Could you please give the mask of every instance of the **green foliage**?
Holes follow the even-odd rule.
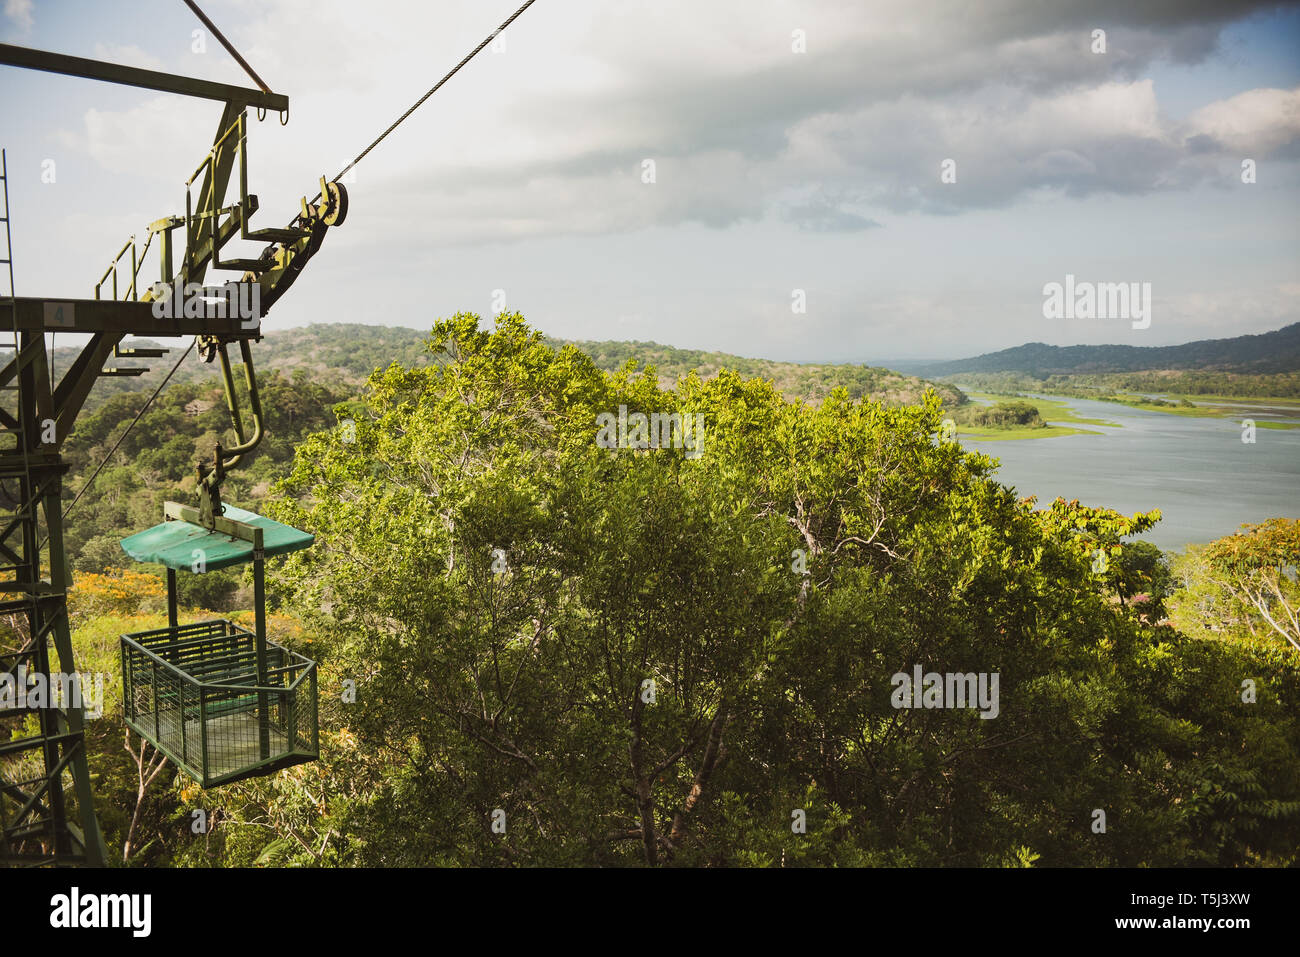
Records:
[[[1218,540],[1203,549],[1190,550],[1177,569],[1186,582],[1186,593],[1178,603],[1179,614],[1185,622],[1210,630],[1249,635],[1251,640],[1282,641],[1290,648],[1300,652],[1300,585],[1297,581],[1297,568],[1300,564],[1300,520],[1276,518],[1258,525],[1250,525],[1241,533]]]
[[[958,424],[971,426],[1006,429],[1011,428],[1045,428],[1047,424],[1035,406],[1022,400],[1011,402],[999,402],[991,406],[966,405],[954,410],[953,417]]]
[[[992,480],[994,460],[937,439],[943,415],[965,397],[865,366],[772,368],[645,344],[552,344],[511,315],[486,332],[471,314],[438,323],[417,355],[405,329],[364,337],[353,327],[312,327],[299,355],[286,338],[262,379],[271,432],[261,454],[228,482],[228,498],[253,502],[283,478],[268,513],[318,534],[316,547],[277,561],[272,591],[295,617],[273,616],[274,637],[319,659],[323,760],[206,793],[168,768],[141,802],[131,863],[185,866],[481,865],[874,866],[1164,866],[1294,864],[1300,841],[1300,661],[1250,595],[1275,619],[1295,606],[1296,523],[1278,520],[1170,563],[1155,547],[1131,539],[1159,521],[1159,510],[1130,515],[1059,499],[1043,510]],[[184,377],[147,413],[72,516],[71,549],[84,573],[123,564],[116,539],[158,521],[163,499],[192,496],[192,466],[229,428],[214,382]],[[88,743],[100,817],[110,846],[121,849],[139,793],[138,767],[122,743],[118,635],[160,625],[158,586],[115,572],[103,580],[86,577],[72,611],[79,667],[110,675],[106,717],[89,723]],[[891,676],[913,669],[999,675],[1000,711],[894,708]],[[595,444],[597,414],[630,410],[703,415],[702,449],[604,449]],[[71,488],[79,488],[144,399],[107,394],[73,434]],[[183,605],[238,606],[240,581],[232,572],[180,577]],[[320,372],[370,375],[363,393]],[[191,835],[189,813],[208,810],[213,831]],[[1106,834],[1090,829],[1096,808],[1108,813]],[[1257,700],[1243,701],[1243,680],[1255,682]]]
[[[651,342],[546,340],[557,349],[570,344],[591,357],[597,368],[610,373],[618,372],[630,363],[655,371],[671,384],[692,372],[705,380],[727,370],[746,377],[768,379],[788,398],[820,402],[838,388],[844,388],[851,399],[868,398],[894,405],[918,403],[927,390],[936,392],[947,405],[956,406],[966,401],[964,394],[954,387],[901,374],[886,368],[847,364],[806,364],[747,358],[725,353],[680,349]]]
[[[90,572],[131,564],[117,544],[123,537],[161,522],[163,501],[195,502],[195,465],[210,456],[217,440],[229,444],[234,437],[220,384],[191,382],[172,385],[160,395],[131,430],[103,471],[72,511],[65,536],[75,569]],[[321,384],[300,370],[290,378],[274,372],[258,379],[268,434],[252,457],[229,475],[222,492],[226,500],[256,508],[274,481],[286,473],[298,441],[334,422],[333,408],[352,394],[345,386]],[[74,495],[82,489],[144,403],[148,395],[134,392],[112,395],[94,411],[82,415],[64,450],[71,471],[65,485]],[[206,600],[197,591],[193,598],[201,604]]]
[[[238,607],[235,598],[240,586],[241,576],[238,572],[221,569],[200,574],[178,573],[177,578],[177,587],[178,599],[181,604],[190,607],[198,607],[220,612],[229,611]]]
[[[1150,542],[1139,540],[1124,544],[1119,555],[1110,560],[1110,566],[1114,569],[1113,580],[1118,583],[1122,599],[1131,600],[1131,606],[1150,622],[1155,622],[1165,617],[1165,601],[1174,591],[1175,581],[1168,556]]]
[[[1091,562],[1091,573],[1123,603],[1132,596],[1157,587],[1162,579],[1160,555],[1152,555],[1151,546],[1144,544],[1124,545],[1121,539],[1147,531],[1161,519],[1160,509],[1128,516],[1109,508],[1084,506],[1077,500],[1058,498],[1037,516],[1048,534]],[[1136,554],[1125,561],[1125,552],[1136,548]]]
[[[936,395],[913,407],[891,407],[833,391],[818,405],[787,401],[771,383],[734,374],[686,375],[671,390],[627,364],[608,375],[572,345],[555,351],[514,315],[487,333],[470,314],[436,324],[425,364],[376,372],[354,416],[356,430],[324,429],[302,443],[274,513],[318,535],[317,547],[286,558],[280,582],[322,661],[322,762],[206,796],[224,822],[201,861],[264,864],[1085,865],[1293,863],[1300,837],[1296,661],[1147,624],[1122,604],[1139,585],[1157,593],[1160,560],[1121,542],[1159,519],[1059,502],[1040,512],[991,479],[993,460],[935,440],[944,411]],[[969,709],[895,709],[889,676],[924,669],[1000,675],[1000,714],[990,721]],[[619,408],[705,415],[704,452],[598,448],[596,415]],[[1240,704],[1243,675],[1260,681],[1260,705]],[[1100,547],[1119,561],[1098,578],[1088,556]],[[1095,808],[1111,816],[1106,835],[1090,830]],[[341,701],[343,681],[356,681],[357,703]]]

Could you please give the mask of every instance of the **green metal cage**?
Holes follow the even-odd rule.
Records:
[[[136,560],[163,563],[167,570],[168,627],[120,636],[125,723],[207,788],[265,774],[319,758],[317,663],[266,638],[264,563],[267,554],[282,554],[310,546],[314,536],[233,506],[225,506],[209,527],[196,509],[167,502],[164,523],[123,540],[122,548]],[[255,629],[249,631],[223,618],[182,625],[178,621],[176,575],[179,570],[197,573],[251,562],[254,574]]]
[[[266,679],[259,683],[256,637],[225,618],[123,635],[121,641],[125,722],[206,787],[221,785],[319,758],[316,663],[275,643],[266,642]]]

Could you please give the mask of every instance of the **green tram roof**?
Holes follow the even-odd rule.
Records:
[[[121,547],[133,559],[140,562],[156,562],[176,570],[193,571],[195,550],[202,550],[205,570],[214,570],[248,563],[253,560],[253,543],[187,521],[169,520],[121,540]],[[314,541],[314,535],[249,511],[225,504],[222,517],[263,529],[264,553],[266,557],[288,553],[309,547]]]

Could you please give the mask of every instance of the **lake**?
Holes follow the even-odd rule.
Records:
[[[1205,543],[1238,531],[1242,524],[1274,517],[1300,518],[1300,430],[1256,429],[1255,444],[1243,444],[1241,420],[1209,417],[1197,418],[1136,409],[1116,403],[1041,395],[1064,403],[1080,416],[1118,423],[1119,429],[1090,425],[1074,425],[1104,434],[989,442],[963,436],[962,445],[984,452],[1002,462],[996,477],[1022,495],[1036,495],[1043,506],[1059,496],[1089,505],[1112,507],[1127,514],[1159,508],[1164,519],[1143,537],[1162,548],[1181,551],[1188,543]],[[1257,421],[1296,421],[1297,410],[1243,403],[1243,416]]]

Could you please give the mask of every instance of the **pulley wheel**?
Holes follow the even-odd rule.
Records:
[[[343,184],[336,182],[326,183],[325,193],[322,197],[322,206],[320,214],[321,221],[328,226],[334,226],[341,225],[345,220],[348,210],[348,194]]]

